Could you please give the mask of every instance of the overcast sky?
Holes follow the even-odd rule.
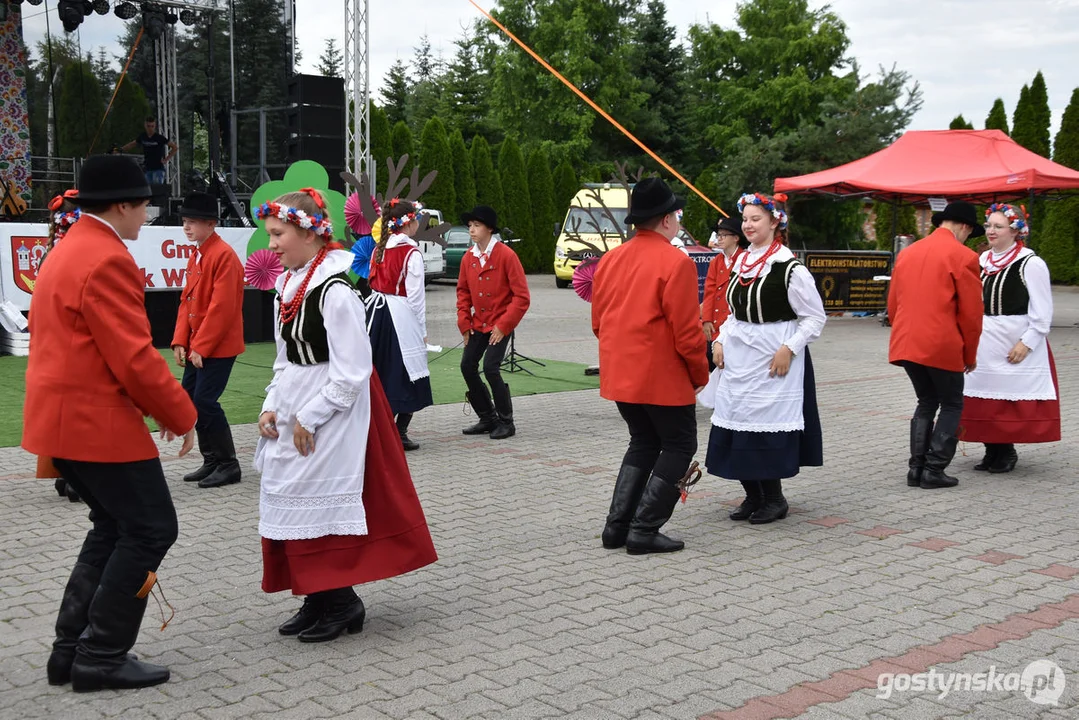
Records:
[[[879,65],[900,67],[920,83],[925,103],[910,129],[944,129],[958,112],[980,130],[996,96],[1003,98],[1010,120],[1022,85],[1029,82],[1040,68],[1048,86],[1054,136],[1073,89],[1079,85],[1079,0],[834,0],[829,4],[848,26],[852,57],[858,61],[864,74],[875,73]],[[427,33],[434,49],[449,59],[454,51],[453,41],[480,13],[466,0],[375,0],[371,4],[371,88],[376,97],[387,69],[398,57],[408,62],[421,34]],[[303,51],[302,72],[312,72],[328,38],[335,37],[343,44],[344,0],[298,0],[298,38]],[[732,28],[737,0],[667,0],[668,16],[683,41],[689,25],[710,21]],[[124,22],[111,15],[87,17],[79,32],[84,51],[106,44],[114,55],[127,55],[115,42]],[[63,32],[56,14],[56,0],[35,7],[23,3],[26,43],[32,47],[47,34],[44,9],[48,7],[51,32]],[[479,4],[490,9],[493,0],[478,0]],[[812,8],[824,6],[820,0],[809,0]]]

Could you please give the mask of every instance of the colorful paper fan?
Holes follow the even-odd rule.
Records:
[[[250,285],[260,290],[270,290],[274,288],[276,280],[283,272],[283,268],[277,255],[268,249],[261,249],[250,255],[245,264],[245,281]]]
[[[592,302],[592,289],[593,277],[599,262],[599,258],[591,258],[578,265],[573,274],[572,282],[573,288],[578,295],[584,300],[588,302]]]
[[[363,214],[361,205],[358,193],[354,193],[347,198],[344,208],[346,222],[355,234],[361,236],[373,234],[373,228]],[[380,212],[378,201],[374,198],[371,199],[376,213]]]

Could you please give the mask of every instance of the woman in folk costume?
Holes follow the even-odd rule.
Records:
[[[964,402],[960,425],[960,440],[985,443],[985,455],[975,470],[1003,473],[1013,471],[1018,459],[1014,444],[1054,442],[1061,440],[1061,419],[1055,363],[1048,341],[1053,311],[1049,271],[1046,263],[1023,243],[1030,235],[1025,209],[998,203],[987,208],[985,230],[990,249],[980,255],[984,316],[975,369],[967,375],[964,387]]]
[[[816,399],[814,372],[807,345],[819,337],[827,319],[812,275],[782,242],[788,218],[778,203],[785,202],[785,196],[771,197],[758,193],[742,196],[737,206],[743,218],[742,227],[750,245],[734,266],[727,293],[730,313],[713,344],[713,360],[717,368],[709,387],[702,392],[702,402],[714,406],[706,467],[711,474],[740,481],[746,493],[745,501],[729,516],[734,520],[748,520],[753,524],[769,523],[786,517],[789,508],[782,491],[782,479],[797,475],[800,467],[823,465],[822,438]]]
[[[366,610],[352,585],[400,575],[435,561],[436,555],[403,454],[387,400],[373,368],[363,305],[346,275],[353,256],[334,242],[324,200],[316,190],[308,188],[259,207],[255,214],[265,221],[271,247],[288,271],[277,280],[277,359],[259,423],[260,438],[255,455],[255,467],[262,473],[260,507],[265,593],[286,590],[306,596],[300,610],[278,629],[282,635],[297,635],[301,642],[321,642],[362,630]]]
[[[726,217],[718,220],[709,245],[719,250],[719,254],[714,257],[710,263],[705,282],[704,297],[701,307],[702,323],[706,340],[709,342],[709,364],[712,365],[711,356],[711,344],[715,338],[716,332],[724,323],[730,312],[726,294],[734,266],[749,243],[742,231],[740,219]]]
[[[414,413],[433,404],[426,350],[427,333],[423,257],[413,236],[419,229],[418,215],[423,207],[417,202],[395,198],[387,202],[382,214],[380,237],[371,261],[370,284],[372,293],[366,300],[368,315],[368,327],[374,359],[374,365],[383,381],[387,396],[395,414],[400,441],[405,450],[416,450],[420,446],[408,437],[407,431]]]
[[[49,234],[45,252],[40,262],[43,263],[48,254],[81,216],[81,210],[73,203],[73,198],[77,197],[77,190],[71,189],[53,198],[49,205],[50,215]],[[73,503],[82,501],[79,494],[62,476],[61,472],[54,465],[51,458],[44,456],[37,456],[36,477],[40,479],[53,479],[56,492],[61,497],[65,496]]]

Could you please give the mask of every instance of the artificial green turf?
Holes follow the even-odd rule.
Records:
[[[256,422],[265,394],[265,388],[271,380],[275,348],[272,343],[247,344],[246,352],[238,358],[221,402],[231,424]],[[584,375],[585,365],[547,360],[541,360],[547,367],[540,367],[529,362],[524,364],[535,376],[523,372],[503,373],[515,396],[598,388],[598,377]],[[21,439],[25,384],[26,357],[0,356],[0,448],[18,445]],[[435,404],[464,403],[465,388],[459,367],[462,351],[456,349],[428,356]],[[174,363],[171,351],[161,350],[178,379],[183,371]]]

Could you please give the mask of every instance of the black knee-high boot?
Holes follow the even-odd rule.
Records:
[[[1014,444],[1003,444],[996,446],[999,448],[998,453],[993,462],[988,469],[989,472],[994,474],[1011,472],[1015,467],[1018,460],[1018,456]]]
[[[649,471],[623,464],[620,470],[614,488],[608,517],[602,535],[603,548],[612,549],[620,548],[625,545],[631,522],[642,497],[649,475]]]
[[[659,529],[670,519],[681,494],[677,483],[670,482],[653,473],[648,480],[626,539],[626,546],[628,554],[666,553],[678,551],[684,548],[684,541],[674,540],[660,533]]]
[[[56,622],[56,639],[53,644],[53,649],[47,663],[47,677],[50,685],[63,685],[71,680],[71,669],[75,656],[78,640],[88,625],[88,612],[102,573],[101,569],[85,563],[76,563],[67,583]]]
[[[789,511],[789,507],[782,491],[782,483],[780,479],[764,480],[760,481],[763,497],[763,503],[760,509],[753,513],[748,521],[752,524],[767,524],[786,517]]]

